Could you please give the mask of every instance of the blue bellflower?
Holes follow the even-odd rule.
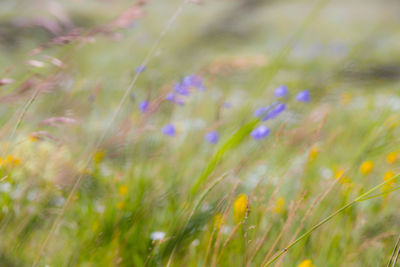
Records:
[[[169,124],[165,125],[162,129],[162,133],[166,135],[167,136],[174,136],[176,132],[176,130],[173,124]]]
[[[276,88],[274,94],[275,92],[275,96],[279,98],[287,96],[288,92],[288,89],[286,85],[282,85]]]
[[[265,106],[267,107],[263,107],[257,108],[254,112],[254,117],[260,117],[266,113],[270,108],[270,106]]]
[[[204,90],[205,88],[203,84],[203,80],[200,76],[192,74],[192,75],[185,76],[182,83],[186,86],[190,87],[194,87],[198,89],[199,90]]]
[[[149,101],[145,100],[146,101],[142,101],[139,105],[139,110],[142,112],[146,112],[149,105]]]
[[[189,87],[184,84],[180,82],[179,82],[175,84],[174,89],[176,92],[176,93],[187,96],[190,94],[189,89]]]
[[[311,101],[310,93],[309,90],[306,90],[299,92],[296,97],[297,101],[302,102],[303,102],[307,103]]]
[[[286,105],[284,104],[278,104],[273,107],[262,120],[264,121],[275,118],[286,109]]]
[[[136,68],[136,72],[139,73],[141,73],[145,71],[146,70],[146,66],[142,65],[140,65]]]
[[[211,131],[213,132],[208,132],[205,136],[205,140],[212,144],[217,144],[219,140],[219,135],[217,131]]]
[[[251,135],[253,139],[257,140],[262,139],[268,136],[270,132],[270,129],[264,125],[260,125],[251,132]]]

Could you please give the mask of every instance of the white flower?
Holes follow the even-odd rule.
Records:
[[[8,182],[3,182],[5,183],[1,183],[0,186],[0,191],[6,193],[10,192],[11,190],[11,184]]]
[[[153,240],[160,240],[164,239],[165,235],[165,233],[160,231],[156,231],[156,232],[151,233],[150,238]]]

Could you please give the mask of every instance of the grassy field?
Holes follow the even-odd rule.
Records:
[[[83,266],[267,266],[332,267],[397,266],[400,215],[399,210],[400,124],[400,2],[393,0],[315,0],[159,1],[143,0],[73,1],[5,0],[0,5],[0,266]]]

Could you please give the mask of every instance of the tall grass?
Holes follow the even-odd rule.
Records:
[[[0,98],[2,118],[0,164],[0,266],[365,266],[395,266],[399,256],[397,223],[399,132],[397,61],[400,57],[396,44],[400,37],[394,29],[398,19],[393,12],[396,3],[338,3],[331,1],[272,3],[260,1],[248,2],[173,1],[169,3],[141,0],[136,2],[84,3],[63,2],[38,7],[27,3],[26,9],[38,12],[20,13],[18,3],[5,4],[8,14],[0,16],[15,34],[3,37],[11,43],[17,37],[21,46],[12,51],[16,58],[3,61],[1,79],[12,79],[16,82],[3,84]],[[287,108],[266,121],[262,119],[270,110],[255,118],[252,113],[257,108],[269,105],[277,108],[276,100]],[[357,13],[357,9],[385,11],[387,15],[382,22],[377,14],[365,22],[366,15]],[[283,97],[273,95],[276,88],[285,83],[290,92]],[[269,127],[269,135],[254,137],[254,131],[261,125]],[[179,86],[190,80],[189,92],[179,92]],[[299,97],[298,92],[310,92],[311,101]],[[209,141],[204,135],[216,131],[217,139]],[[349,14],[337,15],[337,8],[348,8]],[[4,43],[0,48],[0,54],[5,56],[8,45]],[[331,48],[339,39],[342,46]],[[32,35],[24,33],[27,28],[32,30]]]

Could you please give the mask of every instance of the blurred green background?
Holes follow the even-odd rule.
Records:
[[[271,266],[387,266],[399,232],[398,194],[395,181],[389,181],[399,171],[400,49],[400,2],[395,0],[277,1],[268,0],[126,1],[113,0],[89,1],[2,0],[0,4],[0,158],[0,266],[262,266],[277,253],[323,219],[372,187],[386,181],[374,194],[386,193],[367,201],[357,202],[294,246]],[[288,85],[287,110],[276,119],[262,123],[271,129],[270,135],[264,140],[253,140],[249,134],[258,122],[253,119],[253,109],[275,103],[274,89],[283,84]],[[193,92],[182,106],[165,101],[165,96],[181,78],[194,73],[202,77],[207,90]],[[220,139],[216,146],[203,140],[206,132],[219,131]],[[160,129],[169,122],[176,126],[177,134],[173,137],[164,136]],[[295,94],[306,89],[310,91],[311,103],[298,103]],[[137,76],[135,70],[151,52],[144,72]],[[144,100],[150,101],[149,110],[143,113],[137,107]],[[126,102],[120,102],[128,91]]]

